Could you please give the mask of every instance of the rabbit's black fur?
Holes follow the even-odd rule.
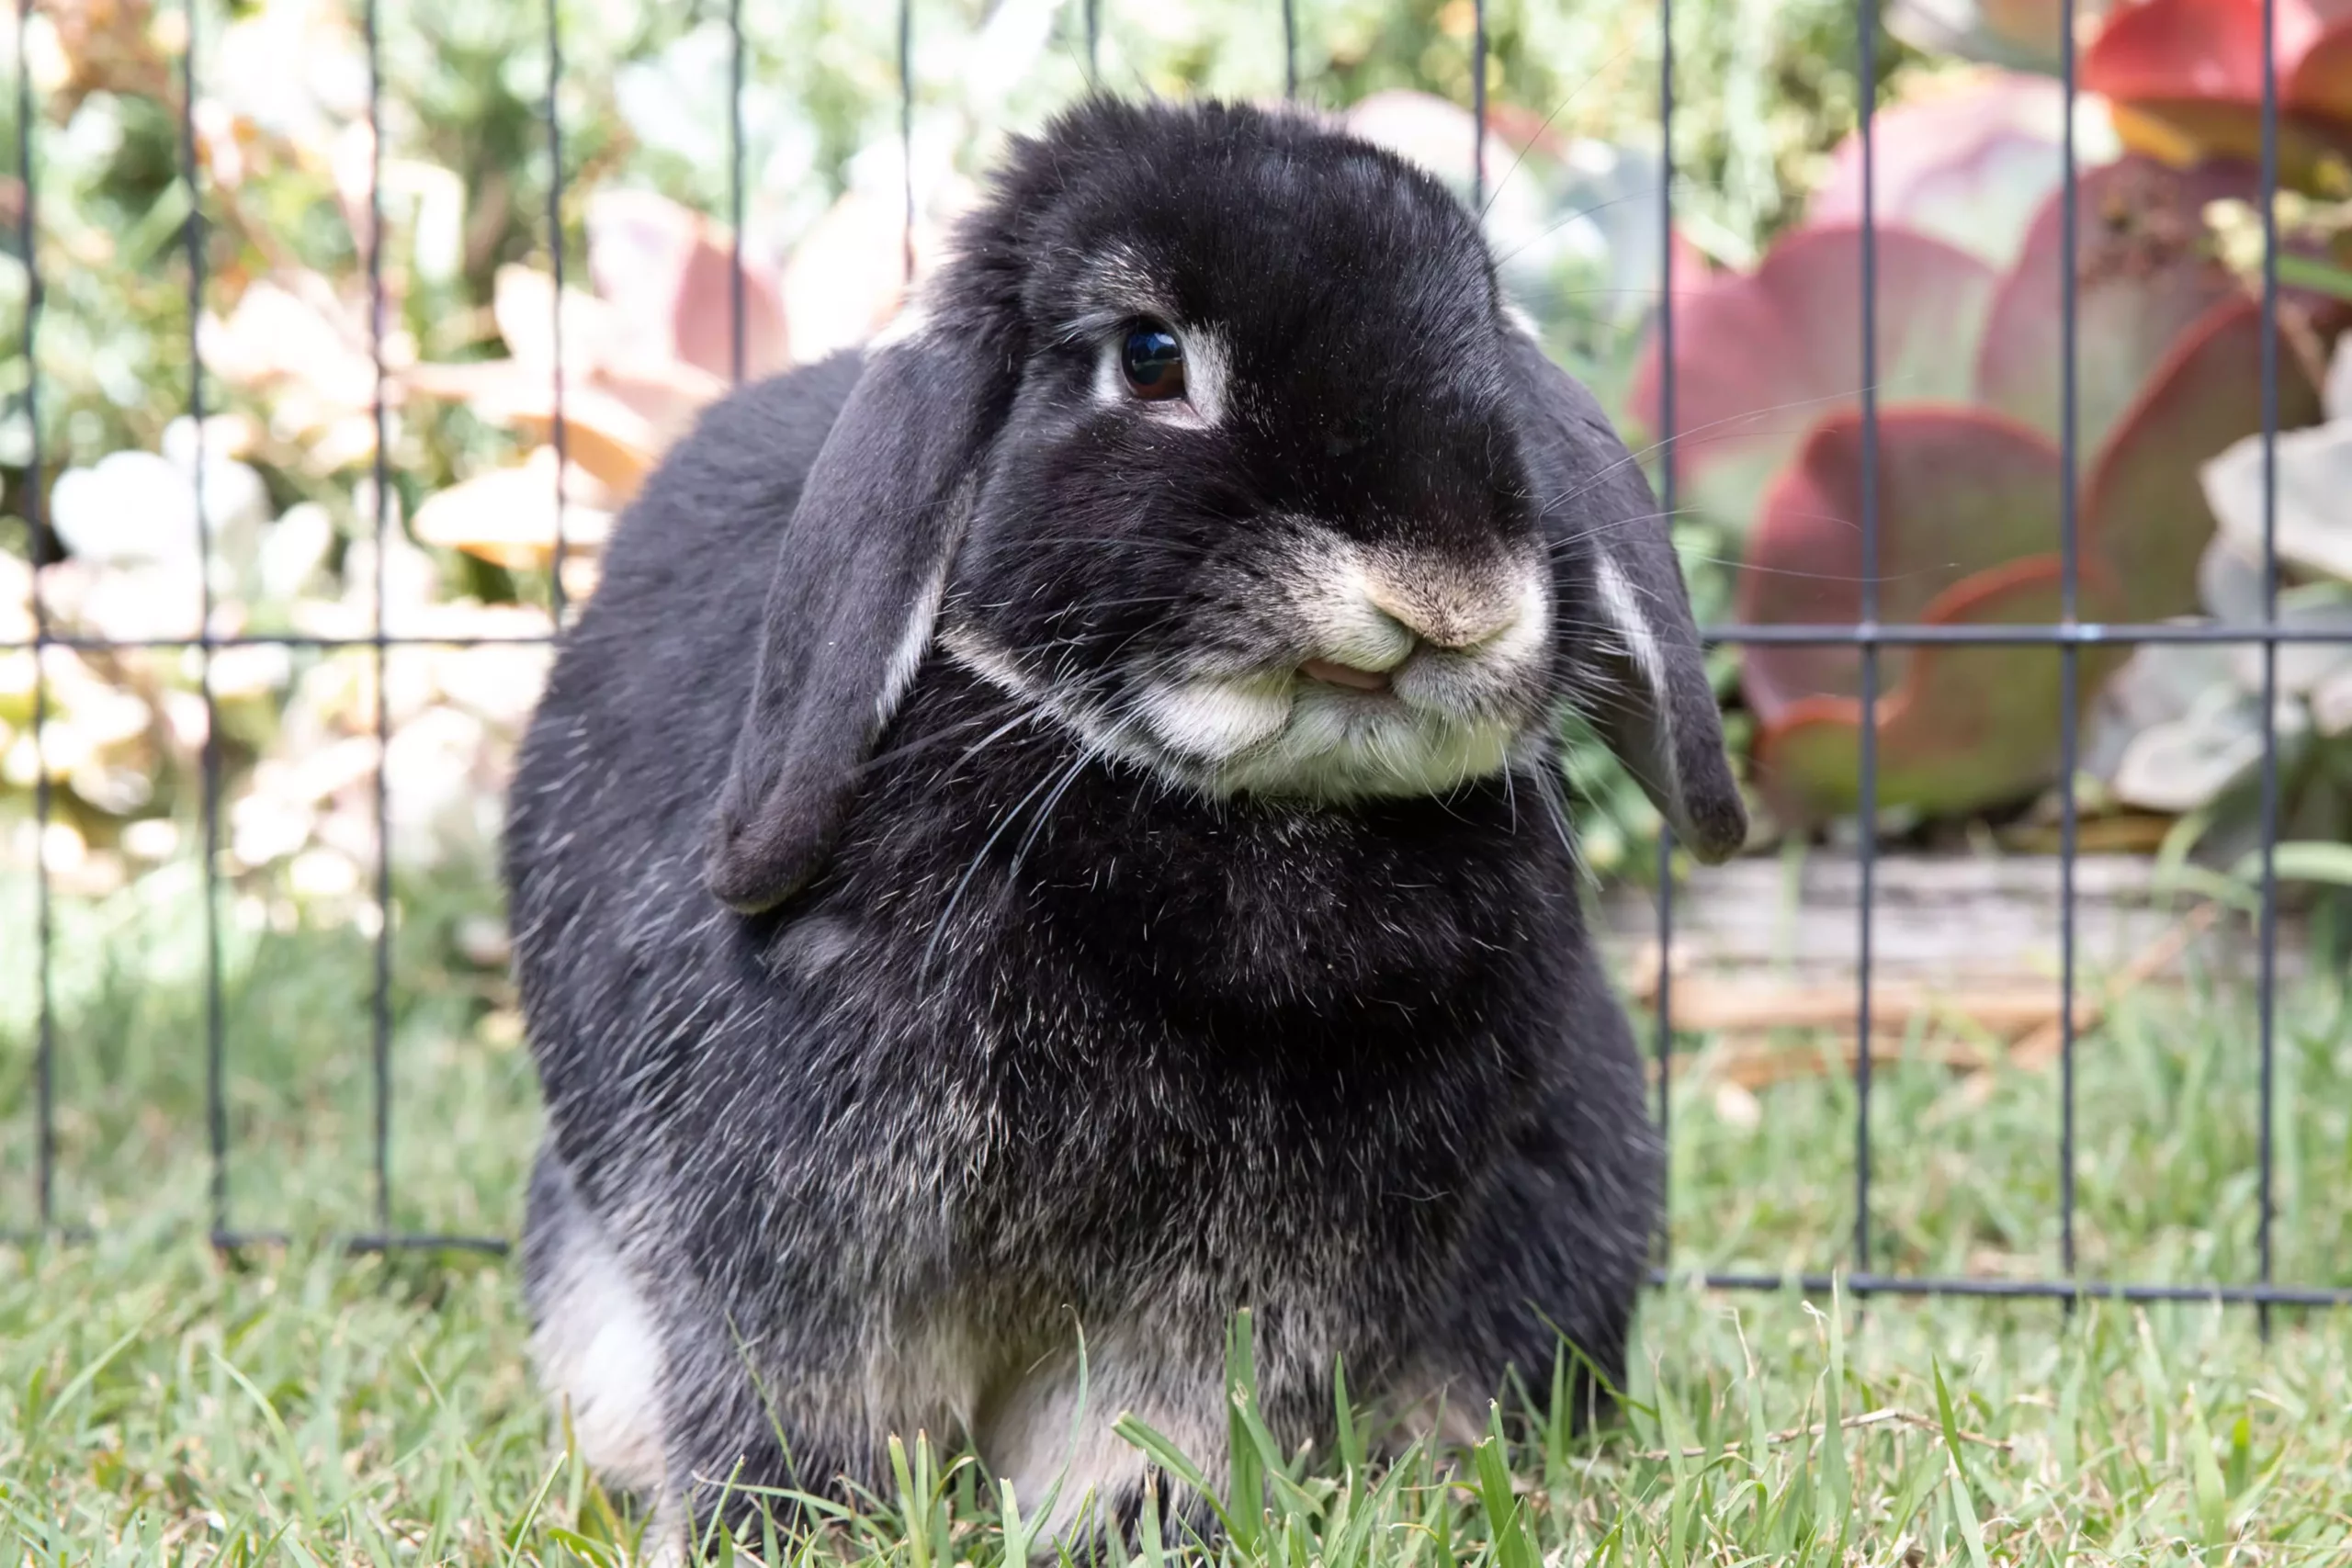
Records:
[[[1589,397],[1507,322],[1474,221],[1434,181],[1302,118],[1234,107],[1142,108],[1095,102],[1022,144],[912,319],[886,344],[747,389],[715,408],[650,479],[612,540],[600,591],[563,643],[514,787],[507,853],[519,971],[551,1123],[532,1187],[526,1258],[543,1377],[608,1475],[657,1495],[671,1529],[719,1486],[884,1484],[888,1434],[967,1443],[1066,1528],[1083,1506],[1131,1518],[1144,1464],[1107,1427],[1128,1409],[1208,1461],[1224,1440],[1222,1347],[1232,1310],[1255,1308],[1262,1407],[1286,1440],[1327,1436],[1335,1356],[1360,1398],[1479,1418],[1511,1371],[1544,1398],[1562,1337],[1613,1377],[1657,1207],[1659,1164],[1635,1049],[1583,929],[1551,737],[1562,706],[1591,712],[1701,853],[1728,853],[1744,830],[1679,581],[1647,487]],[[1347,649],[1356,582],[1378,582],[1426,637],[1376,702],[1291,683],[1301,661]],[[1123,405],[1102,347],[1136,316],[1177,323],[1197,390],[1182,409]],[[1456,654],[1446,627],[1492,611],[1513,628]],[[1282,729],[1220,740],[1219,723]]]

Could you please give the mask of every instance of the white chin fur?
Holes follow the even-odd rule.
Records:
[[[1137,705],[1143,719],[1161,744],[1190,761],[1213,764],[1275,737],[1292,718],[1294,705],[1287,681],[1278,685],[1215,680],[1199,680],[1156,689]]]
[[[1510,763],[1518,735],[1513,727],[1498,722],[1454,723],[1413,709],[1391,697],[1304,686],[1279,695],[1260,685],[1199,681],[1157,692],[1140,708],[1155,739],[1186,767],[1187,782],[1222,795],[1243,791],[1330,800],[1443,793],[1467,781],[1498,773]]]
[[[1520,761],[1527,740],[1520,727],[1499,719],[1452,719],[1388,696],[1356,693],[1264,676],[1194,679],[1156,686],[1135,703],[1136,717],[1120,723],[1085,705],[1057,699],[1001,650],[968,628],[953,628],[941,639],[950,657],[1012,696],[1041,705],[1102,753],[1141,765],[1180,787],[1218,796],[1245,792],[1325,801],[1443,794],[1471,780],[1498,774]],[[1427,686],[1431,697],[1449,681],[1443,672],[1407,671],[1400,680]]]

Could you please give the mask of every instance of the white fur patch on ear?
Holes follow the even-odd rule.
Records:
[[[1668,711],[1664,659],[1655,631],[1638,602],[1634,587],[1604,547],[1595,553],[1594,582],[1602,614],[1623,640],[1627,655],[1649,688],[1654,707],[1663,716]]]
[[[885,682],[877,704],[877,719],[887,725],[918,672],[930,646],[947,577],[947,565],[944,561],[932,574],[921,592],[887,668]]]

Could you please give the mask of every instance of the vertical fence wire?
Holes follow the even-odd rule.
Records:
[[[1861,646],[1858,863],[1859,922],[1857,956],[1854,1267],[1864,1273],[1871,1271],[1871,1224],[1873,936],[1878,802],[1879,644],[1866,639]],[[1877,6],[1870,0],[1857,0],[1860,175],[1860,405],[1862,423],[1860,477],[1860,601],[1863,629],[1876,633],[1879,610],[1879,426],[1877,399],[1877,239],[1875,226],[1875,118]]]
[[[1475,0],[1473,10],[1473,33],[1471,55],[1471,107],[1473,121],[1473,142],[1471,154],[1472,206],[1483,210],[1485,193],[1485,150],[1487,139],[1487,9],[1484,0]]]
[[[23,398],[30,439],[24,503],[31,578],[29,606],[34,623],[32,747],[34,763],[37,1000],[35,1077],[37,1226],[45,1231],[54,1224],[56,1171],[55,1094],[56,1052],[53,983],[54,915],[48,834],[54,807],[46,746],[49,719],[48,656],[51,635],[41,573],[48,561],[44,457],[40,423],[38,332],[44,294],[38,254],[38,181],[34,155],[35,113],[26,42],[34,0],[19,0],[16,14],[16,109],[17,120],[17,170],[19,185],[18,243],[28,282],[22,336],[26,368]]]
[[[374,427],[374,665],[376,761],[373,806],[377,833],[375,968],[371,1014],[375,1216],[379,1233],[391,1232],[390,1099],[392,956],[394,904],[390,838],[389,785],[390,702],[388,638],[390,479],[385,395],[383,238],[386,219],[382,196],[381,51],[378,0],[367,0],[362,15],[368,73],[368,120],[369,131],[368,230],[366,259],[372,375],[371,411]]]
[[[546,216],[552,277],[551,443],[555,456],[554,506],[549,593],[550,627],[560,636],[568,608],[564,575],[566,547],[566,472],[568,465],[568,438],[565,404],[565,361],[564,320],[565,250],[562,208],[566,174],[561,130],[560,97],[562,74],[561,29],[558,0],[546,0],[544,10],[548,77],[545,96],[545,137],[550,168]]]
[[[1653,435],[1664,458],[1658,465],[1661,514],[1670,534],[1678,505],[1676,304],[1673,272],[1674,81],[1673,0],[1660,0],[1660,56],[1658,88],[1660,143],[1658,350],[1660,427]],[[1671,1263],[1672,1041],[1673,835],[1671,826],[1661,820],[1657,854],[1657,897],[1654,1054],[1657,1068],[1657,1115],[1661,1153],[1661,1202],[1657,1247],[1661,1265]]]
[[[898,68],[899,96],[899,130],[902,156],[902,277],[910,290],[914,277],[916,205],[913,166],[914,160],[913,130],[915,87],[913,59],[913,0],[899,0],[898,17]],[[1090,10],[1090,52],[1092,49],[1092,16]]]
[[[2061,645],[2060,914],[2060,1110],[2058,1180],[2062,1274],[2071,1279],[2076,1270],[2075,1160],[2075,1114],[2076,876],[2078,850],[2079,648],[2069,639]],[[2077,625],[2079,607],[2077,280],[2079,270],[2075,108],[2077,90],[2074,22],[2076,0],[2063,0],[2060,12],[2062,93],[2060,297],[2061,474],[2060,493],[2062,623],[2070,631]]]
[[[740,386],[746,375],[746,286],[744,267],[745,185],[743,101],[745,73],[745,45],[741,17],[741,0],[729,0],[728,23],[730,42],[729,98],[729,214],[731,243],[729,288],[730,308],[730,363],[732,381]]]
[[[198,77],[199,14],[197,0],[183,0],[185,22],[179,130],[180,173],[187,186],[188,211],[181,227],[187,271],[188,416],[192,426],[191,480],[198,546],[200,619],[197,645],[205,728],[201,753],[202,873],[206,962],[205,1019],[206,1089],[211,1227],[216,1235],[229,1233],[229,1135],[226,1100],[225,1006],[220,886],[221,767],[219,705],[213,681],[213,656],[216,643],[213,541],[204,481],[207,449],[201,322],[206,276],[203,180],[196,131],[195,106]]]
[[[2257,1011],[2259,1064],[2258,1202],[2257,1250],[2260,1285],[2274,1283],[2274,1155],[2278,892],[2276,851],[2279,829],[2280,796],[2277,715],[2278,563],[2277,530],[2277,440],[2279,419],[2278,378],[2278,238],[2277,215],[2278,179],[2278,107],[2276,55],[2277,0],[2262,0],[2262,85],[2259,195],[2263,231],[2261,336],[2262,573],[2265,636],[2262,644],[2261,866]],[[2266,1339],[2272,1325],[2267,1302],[2260,1306],[2259,1325]]]

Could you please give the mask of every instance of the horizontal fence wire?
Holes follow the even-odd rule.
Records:
[[[2264,627],[2192,622],[2030,626],[1942,624],[1732,624],[1700,626],[1699,637],[1709,646],[1976,647],[2007,648],[2132,647],[2147,645],[2308,646],[2352,644],[2352,631],[2340,626],[2289,626]],[[44,637],[0,639],[0,652],[45,647],[96,652],[266,647],[327,651],[373,649],[379,640],[371,636],[338,637],[266,632],[209,640],[198,636],[92,637],[51,630]],[[546,647],[553,639],[544,633],[444,635],[389,633],[381,641],[390,648]]]
[[[1854,1197],[1850,1269],[1836,1274],[1679,1270],[1662,1227],[1653,1283],[1696,1282],[1713,1290],[1825,1292],[1834,1284],[1856,1295],[2254,1304],[2267,1333],[2272,1308],[2352,1306],[2352,1288],[2281,1285],[2275,1280],[2278,887],[2276,863],[2281,787],[2276,700],[2282,645],[2352,643],[2342,629],[2282,626],[2278,619],[2278,92],[2275,57],[2266,49],[2260,154],[2264,244],[2261,285],[2264,622],[2245,626],[2197,620],[2128,625],[2079,620],[2080,527],[2074,481],[2079,468],[2075,0],[2063,0],[2060,622],[2020,626],[1880,624],[1876,76],[1881,57],[1872,0],[1856,0],[1860,171],[1860,608],[1856,623],[1724,625],[1701,629],[1709,646],[1847,647],[1860,659],[1862,712],[1874,712],[1885,648],[2054,648],[2061,659],[2059,1280],[1903,1274],[1874,1269],[1871,1229],[1871,1052],[1857,1052],[1854,1077]],[[2254,645],[2261,649],[2265,715],[2257,992],[2259,1089],[2257,1279],[2252,1282],[2091,1281],[2075,1277],[2080,656],[2084,649],[2145,645]],[[33,571],[32,637],[0,641],[0,650],[34,652],[37,1010],[35,1224],[0,1233],[0,1241],[88,1241],[87,1227],[58,1223],[54,881],[47,829],[57,811],[43,737],[49,714],[47,651],[193,650],[207,721],[202,752],[205,1023],[203,1043],[209,1239],[225,1250],[293,1245],[289,1234],[233,1224],[230,1199],[229,1053],[221,946],[221,758],[212,660],[225,648],[367,651],[373,656],[376,759],[374,986],[370,1004],[372,1228],[334,1244],[353,1253],[504,1252],[503,1235],[405,1231],[397,1226],[392,1153],[394,886],[385,694],[390,651],[401,649],[549,646],[575,609],[565,589],[568,453],[561,300],[566,271],[565,70],[560,0],[545,0],[546,241],[555,289],[550,441],[556,461],[548,634],[440,636],[390,625],[386,561],[397,525],[393,520],[385,336],[381,18],[377,0],[362,0],[371,151],[365,252],[376,441],[372,463],[375,626],[366,637],[219,634],[210,560],[215,541],[204,502],[207,378],[199,330],[207,282],[204,170],[195,124],[200,79],[198,0],[187,0],[178,107],[178,170],[191,195],[179,241],[187,271],[200,620],[193,636],[90,637],[51,624],[40,579],[51,558],[37,345],[42,307],[36,108],[23,40],[37,0],[17,0],[17,174],[22,194],[17,237],[28,280],[21,334],[29,427],[24,510]],[[1679,434],[1673,265],[1677,108],[1674,0],[1659,0],[1659,451]],[[741,0],[728,0],[729,289],[731,380],[746,374],[745,43]],[[1653,1043],[1661,1141],[1671,1155],[1670,1057],[1675,1047],[1673,840],[1660,833]],[[894,19],[906,282],[916,267],[916,5],[899,0]],[[1875,949],[1876,835],[1857,835],[1856,1031],[1871,1039]],[[1490,67],[1487,6],[1475,0],[1469,42],[1472,143],[1468,150],[1474,206],[1486,197]],[[1864,825],[1880,801],[1876,725],[1860,726],[1858,783]],[[1297,0],[1278,0],[1285,98],[1300,92]],[[1089,85],[1100,85],[1101,0],[1084,0],[1081,11]],[[1667,516],[1676,513],[1677,464],[1659,463],[1657,489]],[[2262,0],[2265,41],[2276,35],[2276,0]]]

